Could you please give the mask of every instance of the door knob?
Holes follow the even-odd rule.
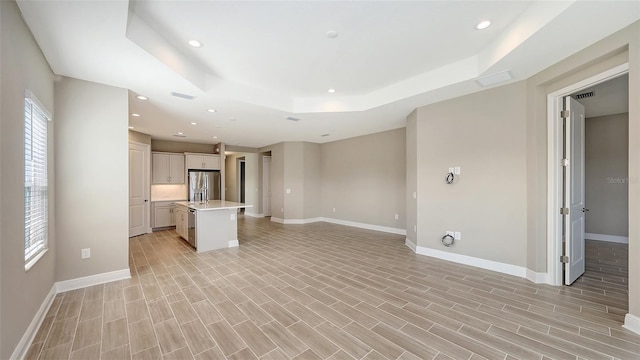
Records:
[[[583,212],[587,212],[590,210],[587,208],[583,208],[582,210]]]

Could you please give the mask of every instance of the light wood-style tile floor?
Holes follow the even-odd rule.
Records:
[[[621,328],[627,305],[625,249],[589,241],[589,271],[572,287],[537,286],[527,280],[413,254],[404,244],[404,237],[325,223],[285,226],[260,219],[239,217],[240,247],[197,254],[170,229],[130,239],[131,279],[58,294],[29,351],[28,359],[399,359],[640,359],[640,337]]]

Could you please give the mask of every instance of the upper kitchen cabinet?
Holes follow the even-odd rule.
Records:
[[[152,155],[152,184],[185,184],[185,158],[183,154],[161,153],[154,152]]]
[[[187,169],[217,170],[220,170],[221,164],[221,160],[220,155],[212,154],[186,154]]]

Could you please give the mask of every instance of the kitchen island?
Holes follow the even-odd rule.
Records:
[[[179,235],[195,248],[197,252],[202,252],[224,248],[235,247],[239,246],[237,235],[237,213],[238,209],[252,207],[252,205],[224,200],[210,200],[206,202],[176,202],[176,206],[178,214],[176,229]]]

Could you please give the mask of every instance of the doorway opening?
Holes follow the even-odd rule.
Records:
[[[238,173],[238,198],[240,203],[246,203],[246,198],[245,196],[246,192],[245,185],[246,187],[245,178],[245,161],[243,157],[238,160],[238,167],[237,165]],[[239,213],[244,213],[246,208],[241,208]]]
[[[570,101],[577,106],[583,106],[575,100],[585,103],[594,102],[595,98],[593,89],[605,90],[606,86],[618,82],[628,74],[628,64],[624,64],[552,93],[548,95],[548,200],[547,204],[548,276],[547,282],[553,285],[570,284],[581,275],[585,269],[591,269],[594,275],[600,270],[609,268],[608,261],[615,261],[624,267],[628,257],[624,251],[612,249],[598,242],[605,239],[589,239],[593,234],[590,229],[598,228],[592,220],[596,219],[606,221],[607,214],[602,214],[602,201],[597,200],[593,190],[598,181],[602,181],[602,174],[597,174],[597,166],[589,163],[593,158],[593,151],[599,152],[599,156],[607,156],[607,150],[594,148],[590,118],[597,118],[599,114],[588,108],[585,110],[586,126],[580,130],[580,125],[566,113],[561,113],[565,110],[565,101]],[[606,260],[606,253],[616,253],[615,260]],[[616,162],[624,162],[624,167],[628,172],[628,161],[626,157]],[[618,209],[627,207],[626,199],[623,204],[619,203],[615,205]],[[609,177],[617,179],[616,175],[612,173],[604,177],[605,183]],[[580,200],[580,196],[575,194],[582,190],[586,196]],[[582,270],[576,264],[582,255]],[[578,170],[587,160],[587,166],[582,168],[584,175]],[[585,134],[585,129],[590,136],[581,144]],[[628,222],[628,214],[626,211],[615,220],[623,215]],[[604,159],[608,164],[613,163],[615,159]],[[610,129],[610,124],[604,123],[605,128]],[[625,85],[628,92],[628,81]],[[560,114],[566,115],[565,120]],[[629,195],[624,195],[627,200]]]

